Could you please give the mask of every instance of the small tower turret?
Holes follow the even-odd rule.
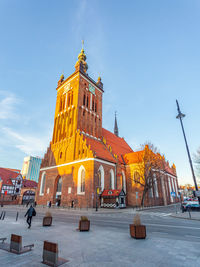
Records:
[[[114,133],[118,138],[118,133],[119,135],[118,131],[118,127],[117,122],[116,111],[115,114],[115,120],[114,129]]]

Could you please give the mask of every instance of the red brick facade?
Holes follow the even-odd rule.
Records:
[[[49,200],[54,204],[58,203],[62,206],[95,207],[97,199],[100,206],[100,197],[97,192],[101,193],[105,189],[123,189],[127,194],[127,199],[126,203],[131,206],[139,205],[142,192],[142,188],[133,182],[134,167],[131,166],[132,162],[127,163],[124,159],[127,154],[131,154],[130,159],[132,159],[134,153],[125,140],[102,128],[102,104],[103,86],[100,77],[96,83],[88,76],[87,71],[86,57],[83,49],[78,58],[75,72],[65,80],[63,75],[59,81],[57,89],[57,97],[52,141],[42,161],[36,199],[38,204],[46,205]],[[166,176],[168,171],[164,170],[163,177],[159,176],[157,183],[156,192],[153,191],[151,196],[145,196],[145,205],[166,205],[172,202],[169,192],[172,192],[174,185],[169,188],[169,180]],[[169,167],[171,177],[177,181],[175,170]],[[138,199],[136,199],[136,192],[138,192]]]

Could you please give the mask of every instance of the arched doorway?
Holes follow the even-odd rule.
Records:
[[[31,190],[28,190],[24,192],[22,199],[22,204],[33,203],[34,203],[35,199],[35,192]]]
[[[56,189],[55,196],[55,204],[58,206],[60,206],[61,202],[62,188],[62,177],[60,176],[58,176],[56,180],[56,184],[55,185]]]

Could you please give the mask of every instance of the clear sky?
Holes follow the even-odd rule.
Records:
[[[192,177],[179,121],[176,118],[177,112],[175,100],[178,98],[182,112],[186,114],[184,125],[192,156],[200,145],[200,104],[200,0],[168,0],[164,1],[156,0],[132,0],[128,1],[110,0],[78,0],[72,1],[34,0],[0,0],[0,159],[0,167],[22,168],[23,158],[27,155],[43,156],[52,135],[56,96],[56,88],[58,80],[63,71],[66,77],[73,73],[78,54],[81,49],[81,40],[84,39],[88,66],[88,73],[95,81],[101,75],[105,90],[103,101],[103,126],[109,130],[113,131],[114,123],[114,112],[117,111],[119,132],[131,146],[134,151],[147,141],[152,142],[169,161],[176,164],[180,184],[189,183],[193,184]]]

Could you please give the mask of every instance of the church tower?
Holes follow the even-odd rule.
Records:
[[[62,74],[58,82],[56,107],[55,112],[54,127],[53,138],[52,142],[54,144],[68,138],[72,137],[76,130],[78,130],[82,133],[90,136],[95,137],[100,139],[102,136],[102,101],[103,85],[100,76],[97,82],[93,81],[89,76],[87,72],[88,67],[86,61],[86,57],[83,47],[81,52],[78,56],[78,60],[75,66],[75,72],[70,76],[66,80]]]

